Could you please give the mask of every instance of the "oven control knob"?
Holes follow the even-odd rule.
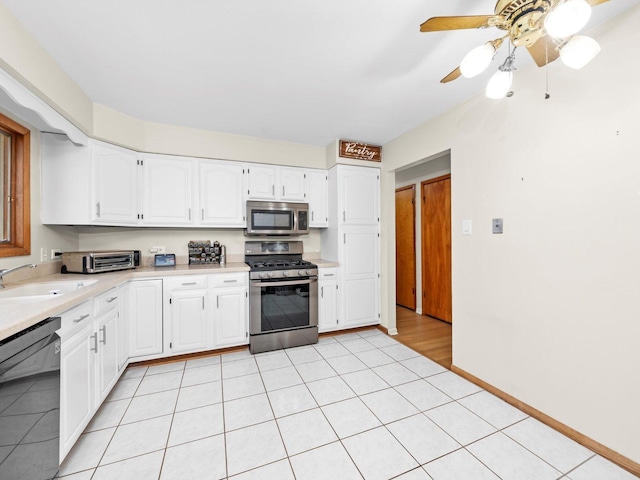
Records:
[[[273,272],[268,272],[267,274],[269,278],[273,277],[274,273],[273,275]]]
[[[305,270],[299,270],[298,273],[299,276],[304,276],[305,274]]]
[[[289,272],[287,271],[283,271],[282,275],[284,276],[282,277],[287,277],[289,276]]]
[[[267,273],[265,272],[261,272],[259,276],[261,277],[259,278],[265,278],[267,277]]]
[[[309,270],[307,270],[305,271],[307,276],[309,276],[311,273],[311,271]]]

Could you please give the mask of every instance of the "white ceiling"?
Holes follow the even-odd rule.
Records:
[[[500,51],[489,70],[475,79],[460,79],[444,85],[438,81],[457,66],[466,51],[500,35],[496,29],[419,33],[419,24],[431,16],[493,13],[494,0],[325,0],[319,1],[281,0],[1,0],[93,101],[143,120],[321,146],[325,146],[337,138],[347,138],[381,145],[483,90],[489,77],[507,54]],[[612,0],[595,8],[587,29],[638,4],[640,0]],[[525,52],[517,59],[521,67],[534,64]]]

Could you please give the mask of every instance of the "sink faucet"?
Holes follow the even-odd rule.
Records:
[[[0,289],[4,288],[3,282],[3,278],[5,275],[23,268],[36,268],[36,264],[24,264],[26,265],[22,265],[12,268],[0,270]]]

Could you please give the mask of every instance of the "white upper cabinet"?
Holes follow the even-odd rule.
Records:
[[[139,211],[138,204],[138,161],[136,153],[122,148],[96,141],[91,141],[91,157],[93,184],[92,222],[122,225],[138,223],[138,215]]]
[[[326,170],[259,164],[254,164],[177,156],[144,154],[92,139],[86,147],[75,146],[65,135],[43,133],[41,158],[42,176],[42,220],[44,224],[129,226],[241,228],[245,226],[246,200],[280,201],[309,203],[309,227],[328,227],[328,183]],[[340,200],[347,208],[346,214],[356,224],[370,224],[366,209],[376,210],[378,206],[369,205],[370,197],[360,198],[360,194],[367,191],[365,184],[373,179],[356,176],[345,184],[347,189],[356,189]]]
[[[379,221],[379,170],[370,168],[343,166],[338,166],[339,171],[338,180],[338,190],[340,197],[340,208],[338,220],[341,225],[376,225]]]
[[[278,193],[282,201],[306,202],[305,177],[304,169],[292,167],[278,167],[278,174],[279,184]]]
[[[307,199],[309,206],[309,227],[328,227],[328,178],[326,170],[309,170],[308,168],[305,172]]]
[[[244,193],[245,189],[245,168],[243,164],[202,160],[199,165],[199,177],[200,211],[198,217],[199,224],[204,226],[229,227],[245,227]]]
[[[251,200],[266,200],[279,201],[306,202],[305,179],[305,173],[304,169],[295,167],[282,167],[270,165],[260,165],[252,164],[248,166],[248,183],[247,198]]]
[[[193,198],[192,183],[193,159],[188,159],[160,156],[141,156],[143,172],[143,200],[142,222],[146,225],[170,226],[193,225]]]
[[[247,198],[254,200],[277,200],[276,183],[277,174],[275,166],[266,166],[250,165],[248,168],[248,193]]]

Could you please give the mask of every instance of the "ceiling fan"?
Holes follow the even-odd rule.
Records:
[[[538,66],[541,67],[561,57],[564,63],[574,68],[580,68],[594,57],[600,49],[598,44],[592,38],[574,35],[588,22],[592,7],[609,0],[497,0],[494,15],[453,16],[433,17],[421,24],[420,32],[428,32],[495,27],[506,32],[503,36],[490,41],[470,51],[458,67],[442,79],[440,83],[446,83],[463,76],[470,78],[485,70],[504,41],[508,40],[514,48],[525,47]],[[515,58],[513,51],[497,73],[510,74],[515,68],[513,64]]]

